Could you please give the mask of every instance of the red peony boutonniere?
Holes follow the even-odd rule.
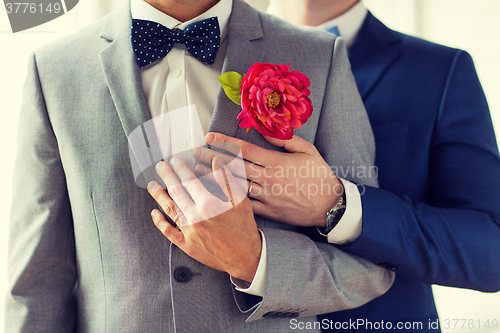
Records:
[[[293,137],[293,128],[298,129],[307,121],[313,110],[309,97],[310,93],[308,89],[310,82],[306,75],[297,71],[289,71],[289,65],[277,65],[266,63],[257,63],[249,68],[248,73],[241,75],[236,72],[226,72],[218,78],[227,96],[237,104],[242,106],[242,110],[237,119],[241,120],[239,126],[247,129],[247,133],[253,127],[263,135],[287,141]]]

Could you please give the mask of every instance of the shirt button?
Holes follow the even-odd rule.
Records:
[[[172,71],[172,75],[175,77],[179,77],[181,75],[181,71],[180,69],[176,69]]]
[[[181,139],[177,141],[177,146],[179,149],[183,149],[187,147],[187,141],[182,139]]]

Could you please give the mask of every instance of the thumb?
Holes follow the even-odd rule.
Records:
[[[282,147],[286,150],[291,153],[303,153],[312,155],[317,151],[313,144],[309,142],[294,134],[290,140],[283,140],[266,136],[264,136],[267,141],[275,146]]]

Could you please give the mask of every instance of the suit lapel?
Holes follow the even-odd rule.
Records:
[[[230,71],[235,71],[241,74],[246,73],[250,66],[258,62],[262,62],[264,57],[264,48],[258,46],[263,42],[263,33],[260,20],[259,13],[248,5],[240,0],[234,0],[229,25],[226,48],[226,54],[223,66],[222,73]],[[266,141],[257,131],[253,130],[247,135],[245,133],[246,129],[240,128],[237,117],[241,110],[241,106],[237,105],[228,98],[221,87],[218,94],[214,112],[209,129],[210,132],[217,132],[232,136],[241,138],[258,144],[262,140]]]
[[[145,97],[143,91],[140,71],[131,48],[130,33],[131,22],[130,9],[127,7],[112,14],[108,19],[101,33],[101,37],[110,41],[110,44],[99,53],[99,58],[104,75],[118,115],[125,133],[128,138],[132,131],[145,122],[150,119],[150,116]]]
[[[388,28],[379,21],[369,12],[355,42],[352,47],[349,54],[349,58],[354,76],[361,96],[363,101],[374,85],[395,62],[401,56],[401,52],[398,46],[401,40],[398,34]]]
[[[131,21],[130,9],[127,7],[110,15],[101,33],[101,37],[111,42],[99,54],[99,59],[113,102],[129,144],[129,148],[135,158],[130,155],[135,177],[141,172],[149,167],[151,161],[141,126],[147,121],[151,119],[146,100],[143,92],[142,83],[139,67],[136,62],[132,49],[130,37]]]

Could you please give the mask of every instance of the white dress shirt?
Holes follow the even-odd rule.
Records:
[[[162,59],[141,69],[141,76],[143,88],[163,156],[170,156],[184,152],[189,153],[181,156],[189,165],[190,149],[204,144],[204,137],[208,130],[214,109],[220,84],[217,79],[221,74],[226,48],[228,26],[232,8],[232,0],[221,0],[206,12],[191,20],[185,22],[181,22],[156,9],[143,0],[131,0],[131,12],[132,18],[152,21],[161,24],[169,29],[178,28],[182,30],[192,23],[212,17],[218,17],[221,34],[221,43],[213,65],[205,64],[194,57],[187,50],[184,44],[175,44],[170,52]],[[266,281],[267,263],[267,256],[265,238],[261,231],[262,241],[262,247],[261,258],[252,284],[236,279],[230,278],[237,290],[262,297]]]
[[[361,1],[359,2],[342,15],[331,20],[323,23],[317,26],[317,28],[327,30],[332,27],[337,26],[340,36],[345,40],[348,51],[353,44],[356,38],[358,33],[362,26],[367,14],[367,10]]]

